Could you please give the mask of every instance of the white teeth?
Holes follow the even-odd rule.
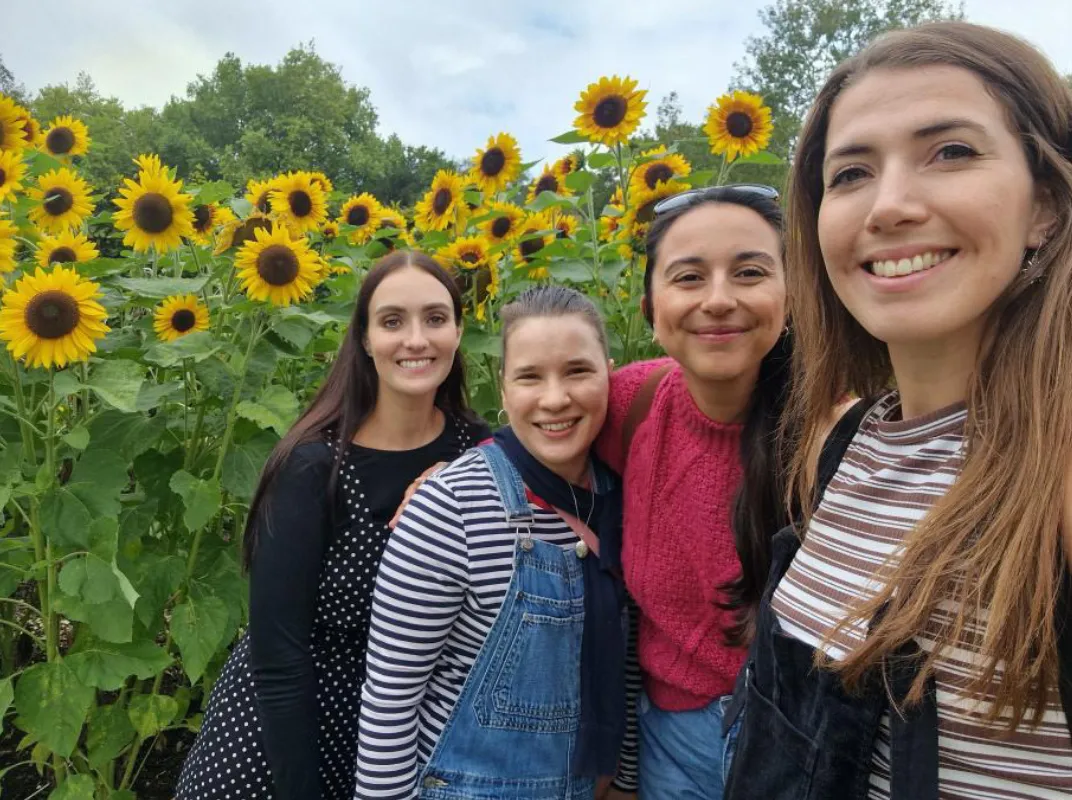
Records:
[[[416,369],[424,367],[431,363],[432,359],[428,358],[423,359],[409,360],[402,360],[399,362],[400,366],[406,369]]]
[[[574,426],[577,421],[573,419],[573,421],[557,423],[537,423],[538,427],[545,430],[554,432],[566,430]]]
[[[887,260],[871,262],[871,272],[878,277],[890,278],[908,275],[912,273],[927,270],[951,257],[952,251],[933,251],[917,255],[912,258],[904,258],[897,260]]]

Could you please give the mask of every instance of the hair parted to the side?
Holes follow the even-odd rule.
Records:
[[[541,317],[556,317],[568,315],[578,315],[591,325],[599,340],[605,353],[609,353],[608,339],[603,318],[594,303],[585,295],[571,288],[559,285],[542,285],[525,290],[500,310],[500,319],[502,323],[502,363],[505,368],[509,337],[517,324],[526,319]]]
[[[734,501],[732,525],[737,553],[742,566],[740,575],[720,589],[724,598],[722,607],[734,613],[734,623],[724,633],[727,645],[746,646],[753,635],[755,616],[769,573],[772,535],[791,521],[783,502],[788,458],[780,449],[779,428],[789,394],[794,333],[788,327],[762,361],[740,440],[742,479]],[[770,225],[784,242],[784,222],[782,209],[774,199],[755,193],[726,187],[714,198],[671,211],[654,219],[649,229],[646,241],[647,263],[644,276],[645,318],[653,325],[653,277],[661,241],[676,221],[694,209],[708,203],[738,205],[753,210]]]
[[[789,501],[811,510],[816,481],[814,458],[832,408],[847,393],[870,398],[889,388],[894,377],[886,344],[870,336],[839,301],[826,274],[817,231],[817,220],[824,189],[821,173],[830,111],[842,90],[869,70],[948,66],[963,68],[978,76],[1006,113],[1011,128],[1020,138],[1037,188],[1052,201],[1057,220],[1026,274],[1014,280],[991,311],[968,390],[965,459],[959,479],[906,539],[899,563],[891,566],[886,588],[871,601],[854,608],[843,626],[870,620],[886,602],[889,608],[864,643],[842,662],[826,665],[839,671],[851,688],[901,644],[921,632],[939,603],[952,600],[958,608],[954,623],[936,632],[937,646],[930,652],[906,701],[919,702],[936,657],[968,636],[967,622],[984,607],[989,615],[982,641],[982,667],[965,688],[966,697],[978,698],[990,687],[999,664],[1003,671],[989,719],[1009,713],[1013,728],[1029,714],[1036,724],[1058,675],[1054,606],[1065,561],[1059,540],[1063,495],[1072,459],[1072,126],[1072,92],[1044,56],[1026,42],[993,29],[949,21],[885,34],[835,69],[820,92],[803,127],[788,190],[788,246],[790,307],[796,333],[794,381],[784,436],[794,455],[789,478]]]
[[[463,312],[462,298],[453,277],[431,257],[419,251],[399,250],[386,255],[374,264],[364,279],[357,297],[353,314],[334,364],[309,406],[288,432],[275,446],[264,467],[248,513],[243,545],[244,566],[248,569],[255,551],[262,507],[270,498],[273,480],[295,448],[308,441],[325,440],[329,434],[337,446],[329,487],[333,496],[339,469],[348,444],[376,406],[378,394],[378,377],[373,360],[363,346],[369,327],[371,298],[378,287],[387,277],[405,268],[418,269],[432,276],[444,286],[450,294],[455,323],[460,324]],[[449,415],[476,421],[476,416],[469,410],[463,358],[460,349],[455,355],[448,375],[436,393],[435,405]]]

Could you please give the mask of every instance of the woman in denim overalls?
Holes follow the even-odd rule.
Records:
[[[611,472],[589,456],[589,448],[605,419],[609,370],[604,329],[596,309],[585,296],[563,287],[543,287],[527,292],[503,309],[503,403],[511,424],[486,443],[426,480],[406,506],[385,552],[374,595],[368,675],[362,694],[356,797],[447,800],[579,800],[632,796],[634,775],[616,775],[625,731],[625,637],[624,594],[619,577],[620,489]]]

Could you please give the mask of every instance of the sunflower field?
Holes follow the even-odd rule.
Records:
[[[239,566],[241,530],[260,468],[335,358],[363,274],[378,257],[396,248],[421,248],[453,272],[466,300],[464,348],[475,407],[492,421],[498,408],[498,308],[524,288],[545,281],[571,283],[593,296],[607,318],[615,361],[623,363],[655,353],[638,309],[644,266],[642,241],[656,201],[686,189],[727,182],[739,164],[777,162],[765,149],[771,133],[770,111],[757,96],[735,91],[712,103],[703,131],[720,168],[695,171],[676,145],[654,147],[633,137],[646,112],[645,93],[632,78],[604,77],[580,93],[571,130],[552,140],[569,150],[555,163],[526,163],[509,133],[492,134],[466,165],[440,172],[413,209],[389,207],[370,194],[337,193],[329,175],[299,170],[234,187],[220,181],[189,186],[153,153],[138,157],[121,187],[90,186],[79,173],[79,159],[93,147],[92,130],[68,115],[42,125],[11,99],[0,95],[0,743],[0,781],[9,771],[53,800],[168,797],[175,773],[154,765],[182,759],[227,652],[246,620],[246,585]]]

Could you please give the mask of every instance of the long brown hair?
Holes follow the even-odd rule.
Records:
[[[329,495],[333,492],[346,446],[375,408],[378,394],[378,376],[372,359],[362,344],[368,332],[370,301],[377,288],[391,274],[408,267],[419,269],[437,279],[450,293],[455,323],[460,325],[462,318],[462,299],[454,278],[431,257],[421,252],[401,250],[385,256],[374,265],[365,278],[359,291],[351,320],[334,364],[310,405],[287,433],[276,445],[264,467],[248,514],[243,546],[244,565],[248,569],[256,547],[260,512],[271,491],[273,480],[294,449],[303,443],[330,438],[337,446],[329,487]],[[468,406],[463,357],[460,350],[455,353],[450,371],[436,393],[435,405],[449,415],[477,421]]]
[[[846,392],[869,398],[891,387],[894,377],[886,344],[870,336],[839,301],[826,274],[817,231],[817,216],[823,196],[822,167],[830,111],[843,88],[871,69],[946,65],[971,70],[1004,108],[1010,127],[1020,137],[1036,187],[1052,201],[1056,219],[1048,240],[991,310],[968,389],[965,460],[957,482],[907,537],[899,561],[890,565],[888,582],[873,600],[854,607],[842,627],[870,621],[886,602],[889,608],[866,640],[843,663],[831,664],[852,688],[900,645],[921,632],[941,601],[952,600],[958,608],[954,622],[935,632],[937,644],[927,657],[906,702],[919,702],[938,655],[966,639],[972,616],[985,610],[988,616],[981,642],[981,667],[964,688],[967,697],[978,698],[990,689],[999,666],[1005,670],[988,717],[992,723],[1007,709],[1014,729],[1028,714],[1038,724],[1049,692],[1059,680],[1054,607],[1066,565],[1060,542],[1063,496],[1072,450],[1072,92],[1038,50],[1010,35],[968,23],[938,23],[886,34],[834,70],[818,96],[803,129],[790,180],[788,214],[789,295],[796,334],[795,377],[788,419],[800,431],[789,476],[789,499],[810,510],[816,482],[814,455],[831,409]]]

